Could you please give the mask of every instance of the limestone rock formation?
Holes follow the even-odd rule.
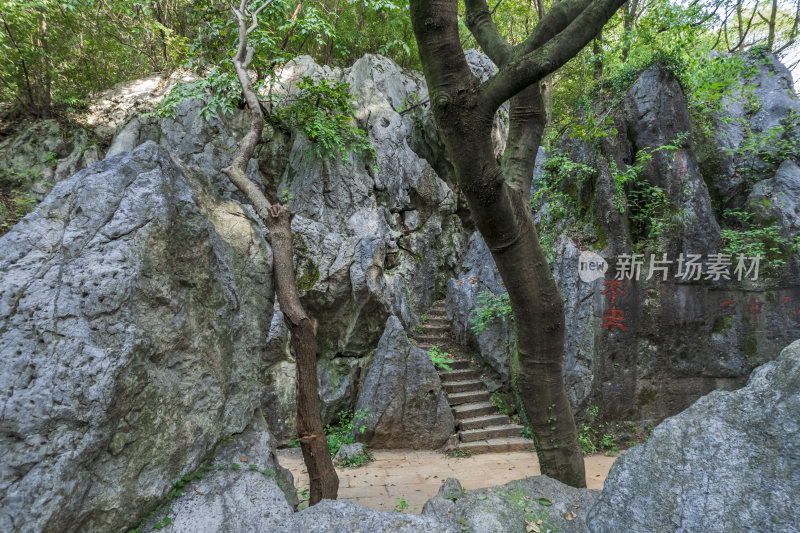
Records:
[[[627,531],[652,533],[679,531],[725,532],[746,528],[779,532],[797,531],[796,499],[800,489],[800,392],[800,340],[783,349],[779,358],[760,367],[753,372],[746,387],[733,392],[715,391],[699,400],[687,410],[665,421],[657,427],[648,441],[623,453],[613,465],[602,492],[588,519],[590,530],[594,533]]]
[[[292,522],[276,530],[279,533],[303,533],[313,531],[323,531],[327,533],[369,533],[373,532],[412,533],[434,532],[441,533],[454,533],[461,531],[461,527],[455,527],[438,517],[423,516],[374,510],[351,503],[332,500],[323,500],[319,504],[295,514]]]
[[[443,445],[454,432],[455,424],[451,410],[443,392],[438,374],[428,354],[410,343],[399,319],[393,316],[388,320],[358,399],[356,410],[367,410],[366,431],[356,437],[374,448],[437,448]]]
[[[704,175],[710,184],[712,196],[735,208],[744,206],[748,184],[754,180],[770,178],[787,155],[787,144],[795,143],[794,163],[800,164],[800,156],[797,152],[796,139],[800,138],[800,102],[795,94],[791,72],[771,53],[760,51],[743,54],[741,58],[747,70],[732,90],[723,97],[720,109],[714,113],[709,130],[698,128],[699,140],[698,159]]]
[[[312,157],[313,145],[298,131],[287,140],[276,134],[250,163],[248,176],[264,186],[268,174],[279,173],[274,196],[287,198],[297,215],[293,221],[295,262],[302,303],[317,321],[318,367],[324,423],[334,422],[339,411],[353,408],[369,362],[388,317],[394,313],[410,329],[436,295],[443,295],[448,272],[455,266],[464,246],[463,228],[458,217],[455,196],[408,144],[414,120],[398,111],[426,90],[420,74],[403,70],[386,58],[367,55],[345,70],[319,66],[308,55],[296,58],[283,67],[279,77],[283,86],[273,89],[286,98],[296,95],[297,83],[307,76],[350,83],[357,123],[365,130],[378,158],[374,163],[354,154],[346,164],[335,157],[324,159]],[[219,171],[230,162],[236,144],[246,130],[245,114],[238,112],[220,118],[199,116],[205,102],[189,99],[176,106],[173,118],[135,117],[120,126],[108,152],[121,154],[150,139],[157,142],[189,168],[208,176],[222,197],[242,201],[237,191]],[[294,381],[286,331],[281,320],[274,319],[269,334],[270,349],[279,352],[285,360],[272,368],[269,397],[282,400],[276,411],[269,414],[277,439],[286,443],[294,430]]]
[[[8,393],[2,402],[0,494],[0,528],[4,531],[110,531],[125,528],[187,473],[221,440],[247,427],[264,385],[260,382],[272,360],[264,345],[273,306],[270,250],[259,228],[237,203],[220,200],[202,178],[185,172],[155,143],[146,143],[131,152],[105,160],[59,184],[39,206],[0,240],[0,387]]]
[[[92,164],[101,158],[96,146],[91,146],[87,132],[81,128],[71,132],[65,131],[56,120],[44,120],[30,124],[18,133],[0,142],[0,180],[10,185],[15,189],[28,193],[37,200],[43,199],[51,189],[54,184],[67,178],[79,170]]]
[[[711,390],[740,388],[753,368],[776,357],[781,348],[800,334],[794,311],[800,295],[795,288],[800,278],[800,257],[796,253],[782,266],[762,260],[759,280],[737,279],[735,256],[730,267],[731,279],[686,281],[676,278],[679,254],[700,254],[703,261],[724,249],[711,198],[719,194],[700,171],[707,168],[708,149],[690,122],[686,98],[675,76],[659,66],[644,70],[611,110],[606,102],[595,102],[595,116],[608,115],[607,137],[593,140],[564,136],[553,156],[568,157],[575,167],[561,175],[562,161],[556,158],[541,176],[571,202],[562,214],[554,215],[559,198],[534,182],[537,224],[564,302],[566,319],[564,375],[569,397],[579,413],[595,405],[607,419],[628,420],[641,427],[677,413]],[[507,373],[514,339],[511,324],[498,320],[476,337],[470,330],[470,310],[477,307],[477,295],[487,290],[497,295],[504,293],[492,259],[479,237],[473,236],[455,277],[448,282],[448,312],[459,340],[474,345],[495,375],[485,378],[493,388],[509,388]],[[747,202],[761,225],[777,224],[788,242],[797,236],[797,162],[787,155],[775,174],[755,185]],[[760,81],[755,94],[760,104],[758,124],[766,130],[791,119],[798,100],[787,87],[779,64],[765,63],[755,78]],[[637,251],[643,263],[639,281],[627,280],[615,306],[625,312],[625,330],[600,327],[611,305],[602,283],[614,277],[617,257]],[[637,211],[618,191],[614,181],[638,165],[637,188],[646,184],[668,207],[663,213]],[[578,261],[582,251],[598,253],[610,265],[605,277],[587,284],[578,277]],[[658,272],[648,280],[650,255],[660,261],[665,253],[670,262],[667,280]],[[662,225],[654,234],[647,235],[653,221]],[[641,156],[644,149],[653,157]]]
[[[364,454],[366,450],[363,443],[354,443],[352,444],[345,444],[340,447],[333,460],[334,464],[338,466],[342,465],[351,460],[355,459],[359,456]]]
[[[213,460],[195,473],[182,489],[183,494],[160,508],[145,521],[141,531],[156,531],[155,525],[159,524],[176,533],[244,533],[266,531],[275,531],[292,521],[295,507],[299,502],[294,491],[293,478],[290,472],[280,466],[275,455],[276,442],[270,434],[261,411],[256,411],[252,424],[241,434],[236,436],[217,450]]]
[[[559,531],[581,533],[587,531],[586,518],[598,497],[599,491],[570,487],[546,476],[533,476],[500,486],[463,492],[457,479],[449,479],[444,482],[438,494],[426,502],[422,516],[436,516],[456,529],[462,526],[468,527],[470,532],[487,533],[505,533],[509,531]],[[530,525],[537,526],[534,530]]]

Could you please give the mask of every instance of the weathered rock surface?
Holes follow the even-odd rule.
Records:
[[[303,533],[313,531],[323,531],[327,533],[419,533],[428,532],[455,533],[461,529],[444,522],[441,518],[372,510],[352,503],[332,500],[324,500],[318,504],[295,514],[292,522],[276,530],[280,533]]]
[[[800,137],[800,123],[797,119],[800,108],[800,104],[794,91],[792,74],[771,52],[746,53],[741,56],[747,71],[735,86],[723,97],[720,111],[713,115],[710,132],[700,138],[699,159],[703,173],[711,187],[711,192],[714,197],[732,207],[741,207],[744,203],[750,180],[769,178],[787,155],[800,165],[800,153],[791,154],[781,153],[781,146]],[[712,60],[724,60],[726,55]]]
[[[339,466],[364,454],[365,452],[365,447],[363,443],[355,443],[351,444],[345,444],[340,447],[333,460],[334,465]]]
[[[272,311],[271,253],[259,229],[236,203],[220,200],[201,176],[186,175],[158,145],[148,143],[127,154],[108,159],[58,184],[42,204],[0,240],[0,368],[0,388],[8,393],[2,403],[0,493],[0,529],[7,531],[109,531],[131,526],[138,513],[158,500],[180,477],[195,469],[204,455],[222,439],[242,431],[250,421],[264,386],[260,380],[272,362],[264,346]]]
[[[755,212],[759,223],[765,226],[772,225],[778,225],[784,238],[792,240],[800,234],[800,167],[794,161],[784,160],[773,177],[755,184],[746,205]]]
[[[488,374],[484,377],[491,390],[495,390],[508,383],[511,376],[510,359],[514,341],[513,321],[498,318],[485,330],[476,334],[472,329],[473,321],[473,311],[479,307],[481,293],[499,296],[507,292],[488,248],[480,234],[476,232],[470,238],[468,250],[461,263],[457,278],[451,278],[448,283],[446,306],[448,317],[452,322],[452,331],[457,341],[463,344],[476,345],[484,361],[494,371],[494,375]]]
[[[155,524],[169,525],[169,530],[178,533],[245,533],[277,530],[282,526],[292,521],[293,509],[299,502],[294,491],[293,477],[290,472],[279,465],[274,452],[276,443],[270,434],[262,414],[257,411],[250,426],[231,443],[220,446],[208,468],[199,469],[202,479],[193,479],[182,489],[183,495],[170,501],[145,522],[143,531],[156,531]],[[239,465],[236,470],[231,465]]]
[[[587,518],[590,530],[597,533],[626,531],[651,533],[681,531],[724,532],[750,528],[766,531],[789,532],[800,530],[800,522],[796,510],[797,495],[800,491],[800,392],[800,340],[784,349],[778,359],[760,367],[753,372],[746,387],[733,392],[716,391],[703,397],[688,409],[658,426],[648,441],[625,452],[616,460],[605,483],[605,488]]]
[[[435,516],[457,529],[465,525],[470,532],[485,533],[505,533],[511,531],[531,531],[525,524],[534,524],[542,531],[585,532],[587,516],[600,491],[572,488],[546,476],[533,476],[500,486],[464,492],[456,479],[449,479],[444,482],[438,494],[427,502],[423,509],[423,516]]]
[[[590,171],[574,171],[562,176],[558,191],[570,199],[567,217],[553,218],[546,195],[535,216],[565,305],[566,329],[564,372],[568,395],[579,412],[593,405],[608,419],[630,420],[640,427],[678,413],[710,390],[740,388],[754,367],[775,358],[782,347],[800,335],[794,307],[800,299],[798,257],[792,258],[777,278],[767,279],[768,266],[762,262],[759,282],[736,279],[735,262],[730,268],[731,280],[676,280],[679,253],[701,254],[703,261],[722,250],[719,226],[715,220],[706,184],[697,161],[698,142],[680,134],[691,130],[686,100],[674,75],[655,66],[640,74],[617,107],[609,111],[605,102],[598,102],[596,113],[608,111],[613,123],[606,138],[594,143],[576,138],[563,138],[558,148]],[[477,306],[477,294],[487,290],[499,295],[505,292],[492,260],[480,237],[474,236],[455,278],[448,282],[448,310],[458,340],[473,344],[496,375],[487,379],[493,388],[508,388],[508,365],[514,340],[512,325],[498,320],[477,337],[470,331],[470,311]],[[673,143],[674,149],[657,151],[642,165],[640,181],[662,189],[675,214],[657,239],[647,239],[630,221],[631,206],[625,203],[620,214],[611,161],[621,173],[637,163],[637,152]],[[762,224],[779,224],[785,238],[797,236],[797,164],[787,159],[775,176],[756,185],[749,201]],[[625,329],[602,329],[604,314],[612,307],[608,296],[602,295],[604,281],[614,277],[616,256],[633,253],[637,244],[645,253],[639,281],[627,280],[615,306],[625,312]],[[582,250],[597,252],[611,264],[605,278],[587,284],[578,278],[578,259]],[[666,281],[659,272],[648,281],[650,254],[661,260],[664,252],[671,263]],[[765,105],[763,109],[785,110],[789,104]],[[778,116],[763,121],[778,124]]]
[[[79,170],[96,162],[100,158],[96,148],[90,146],[87,132],[81,129],[68,133],[54,120],[45,120],[30,124],[19,133],[4,140],[0,145],[0,181],[9,184],[12,188],[29,193],[37,200],[41,200],[51,189],[54,183],[64,180]]]
[[[102,94],[93,102],[84,116],[80,117],[80,121],[86,124],[101,141],[107,146],[118,129],[135,116],[153,111],[166,95],[178,84],[193,81],[197,79],[192,73],[181,71],[175,71],[167,79],[156,73],[147,77],[120,83]]]
[[[437,448],[443,445],[455,431],[455,422],[448,403],[444,395],[438,374],[428,354],[410,343],[399,319],[393,316],[388,320],[367,375],[356,406],[357,410],[368,409],[368,417],[364,423],[366,431],[355,436],[373,448]]]

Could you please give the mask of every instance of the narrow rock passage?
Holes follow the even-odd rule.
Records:
[[[452,370],[439,369],[443,388],[456,420],[459,440],[456,446],[456,450],[465,450],[471,454],[526,451],[534,446],[532,441],[521,437],[523,426],[512,424],[508,416],[500,413],[495,405],[490,402],[490,394],[480,376],[476,364],[468,359],[457,359],[448,365]],[[425,320],[419,328],[420,334],[417,338],[418,346],[425,350],[448,343],[450,338],[450,327],[447,317],[444,301],[437,301],[430,307]]]

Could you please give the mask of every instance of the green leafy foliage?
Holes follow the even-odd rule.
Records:
[[[478,302],[478,306],[471,312],[471,330],[477,334],[488,329],[491,325],[497,321],[513,321],[513,314],[509,296],[507,292],[497,295],[492,292],[487,290],[479,293],[477,298]]]
[[[578,436],[582,451],[584,455],[590,455],[596,453],[602,452],[608,455],[613,455],[618,453],[618,446],[615,437],[610,433],[606,431],[607,427],[601,420],[598,406],[590,406],[588,414],[588,425],[584,425]]]
[[[338,423],[334,425],[326,425],[325,431],[329,451],[332,459],[335,456],[341,446],[345,444],[353,444],[355,441],[355,433],[363,434],[366,430],[366,425],[364,424],[372,415],[368,409],[362,409],[357,411],[340,411],[338,414]]]
[[[721,236],[723,240],[723,253],[731,255],[734,260],[740,255],[751,258],[757,256],[761,257],[760,271],[767,275],[777,275],[787,263],[790,257],[800,251],[800,238],[791,241],[781,235],[781,227],[775,224],[769,225],[757,224],[752,221],[753,214],[747,211],[739,210],[726,210],[723,214],[723,219],[725,226],[721,230]]]
[[[399,498],[398,504],[397,504],[393,510],[394,512],[399,513],[405,513],[408,508],[409,508],[409,504],[406,502],[404,498]]]
[[[275,112],[276,117],[285,124],[302,132],[314,145],[315,154],[319,157],[338,157],[346,163],[351,152],[365,155],[372,161],[376,161],[376,154],[367,137],[366,133],[354,124],[352,101],[348,84],[325,79],[317,81],[305,76],[297,85],[300,94],[290,101],[279,102]]]
[[[434,344],[428,351],[430,358],[436,369],[442,369],[450,372],[452,369],[449,364],[455,362],[451,354],[444,351]]]

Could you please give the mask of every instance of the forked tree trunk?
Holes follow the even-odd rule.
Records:
[[[247,71],[255,50],[247,45],[247,34],[256,27],[258,11],[252,14],[246,13],[246,0],[242,0],[239,10],[232,8],[239,24],[239,47],[233,62],[251,113],[251,124],[248,132],[239,144],[230,166],[222,170],[236,186],[246,195],[269,230],[273,256],[273,270],[277,298],[291,336],[291,343],[296,363],[296,383],[297,429],[305,464],[310,478],[310,496],[309,505],[314,505],[322,499],[337,499],[339,481],[331,459],[323,429],[319,408],[315,334],[313,326],[300,301],[295,277],[291,225],[292,212],[284,205],[270,203],[259,187],[246,177],[246,168],[255,151],[255,147],[261,142],[264,119],[262,110]],[[255,21],[248,29],[247,22],[248,14]]]
[[[530,208],[529,193],[535,160],[547,116],[539,84],[591,41],[624,0],[565,0],[553,6],[540,20],[532,35],[523,43],[512,47],[501,35],[491,17],[485,0],[465,0],[466,23],[474,37],[498,68],[498,73],[482,84],[471,72],[465,59],[458,32],[458,0],[411,0],[412,23],[429,92],[433,117],[459,185],[467,199],[472,217],[490,250],[510,296],[515,322],[519,360],[517,383],[531,423],[542,472],[574,487],[586,487],[585,470],[572,412],[564,387],[562,369],[565,327],[563,303],[537,235]],[[508,139],[501,166],[495,157],[491,133],[496,110],[511,99]]]

